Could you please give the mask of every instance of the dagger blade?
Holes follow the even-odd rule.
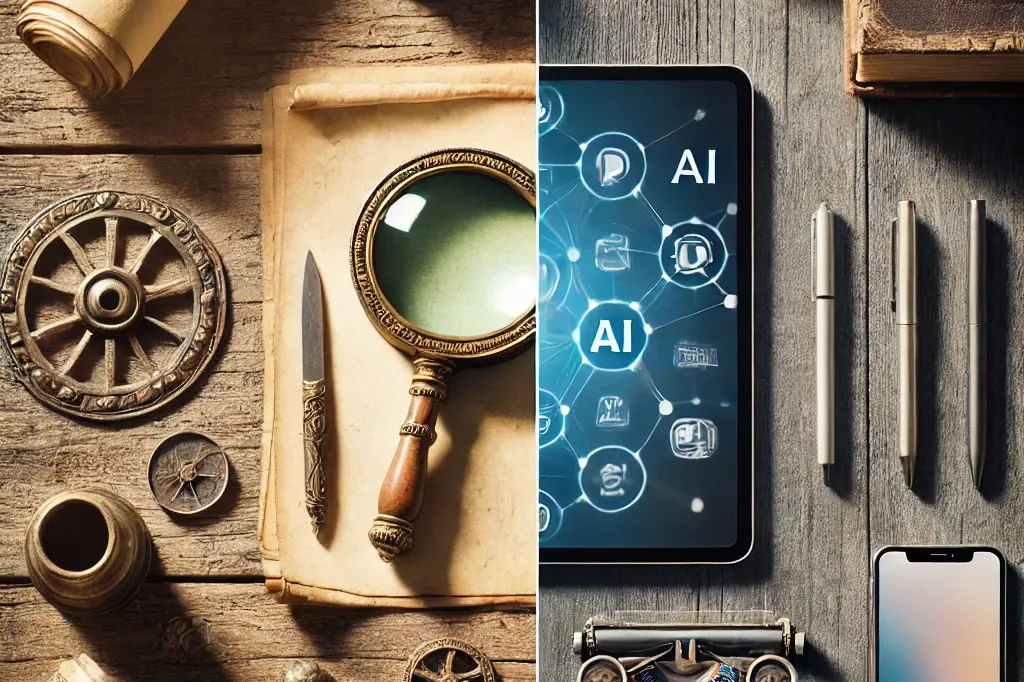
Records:
[[[307,252],[303,280],[301,314],[302,324],[303,380],[308,381],[324,379],[324,352],[323,311],[321,282],[319,272],[311,252]]]

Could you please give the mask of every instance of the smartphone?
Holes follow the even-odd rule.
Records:
[[[872,569],[873,641],[874,679],[878,682],[1004,682],[1006,671],[1006,560],[998,550],[987,547],[924,547],[884,547],[875,554]]]
[[[744,71],[728,66],[541,66],[538,95],[539,171],[538,413],[540,561],[546,563],[732,563],[747,557],[753,544],[753,231],[753,88]]]

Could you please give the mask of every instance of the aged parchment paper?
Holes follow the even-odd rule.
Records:
[[[388,173],[417,155],[453,146],[489,149],[536,168],[535,68],[534,64],[426,67],[376,67],[298,72],[270,93],[265,101],[262,174],[265,296],[264,327],[266,358],[260,537],[268,588],[286,600],[359,606],[420,607],[475,605],[533,605],[536,580],[536,453],[534,423],[534,352],[499,365],[462,371],[451,379],[449,399],[442,407],[437,441],[431,450],[426,501],[416,527],[414,550],[385,565],[367,539],[381,481],[391,461],[408,401],[411,362],[379,336],[364,314],[349,276],[349,240],[367,196]],[[327,453],[329,487],[327,520],[319,540],[312,534],[303,504],[301,404],[300,290],[306,250],[312,250],[323,279],[330,402]]]

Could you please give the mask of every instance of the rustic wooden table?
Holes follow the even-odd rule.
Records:
[[[838,0],[659,0],[541,0],[540,59],[553,63],[733,63],[746,68],[756,88],[755,214],[757,410],[757,545],[753,556],[741,565],[725,567],[546,567],[541,571],[540,663],[544,681],[572,681],[579,663],[570,655],[571,635],[589,616],[624,611],[703,611],[766,609],[806,629],[812,649],[802,665],[808,679],[855,682],[865,679],[869,649],[869,561],[875,549],[897,543],[987,543],[1002,549],[1018,574],[1024,558],[1024,466],[1016,455],[1024,437],[1024,379],[1016,373],[1024,368],[1024,307],[1024,251],[1013,246],[1024,237],[1024,136],[1020,135],[1024,100],[860,102],[844,93],[842,78],[842,3]],[[895,451],[896,340],[889,309],[889,224],[899,199],[914,199],[924,228],[919,249],[921,377],[919,481],[916,494],[905,489]],[[836,493],[824,488],[814,452],[814,323],[808,241],[811,212],[825,199],[841,219],[837,312],[839,485]],[[966,201],[985,197],[994,234],[991,243],[990,460],[984,494],[974,491],[966,451]],[[1021,623],[1019,600],[1013,597],[1009,623]],[[1019,628],[1011,628],[1011,651],[1022,643]],[[1011,680],[1024,666],[1011,662]]]
[[[317,659],[340,680],[396,681],[410,652],[423,640],[451,634],[478,646],[493,660],[505,681],[534,680],[535,620],[531,613],[446,611],[408,613],[284,607],[264,593],[256,534],[263,369],[259,203],[260,99],[275,77],[293,68],[381,63],[441,63],[465,61],[533,60],[535,27],[533,0],[224,0],[189,3],[125,91],[101,101],[85,100],[29,52],[14,35],[20,0],[0,0],[0,243],[6,245],[35,212],[63,196],[90,189],[111,188],[157,195],[191,213],[220,251],[228,273],[231,296],[230,325],[219,355],[196,391],[156,417],[114,428],[75,423],[40,406],[15,379],[6,357],[0,364],[0,679],[21,682],[47,679],[61,660],[85,651],[109,671],[131,680],[278,682],[291,659]],[[140,598],[123,613],[91,620],[67,620],[42,600],[28,583],[21,545],[29,517],[38,505],[59,490],[97,483],[125,497],[140,510],[154,537],[157,561]],[[233,465],[233,484],[221,514],[185,524],[172,520],[156,506],[145,481],[146,463],[155,444],[171,432],[184,428],[203,430],[225,447]]]

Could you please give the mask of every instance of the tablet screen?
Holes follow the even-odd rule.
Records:
[[[542,561],[735,561],[748,553],[752,538],[751,439],[752,397],[750,225],[751,207],[751,90],[743,72],[727,67],[542,67],[538,94],[540,247],[538,329],[539,530]]]

